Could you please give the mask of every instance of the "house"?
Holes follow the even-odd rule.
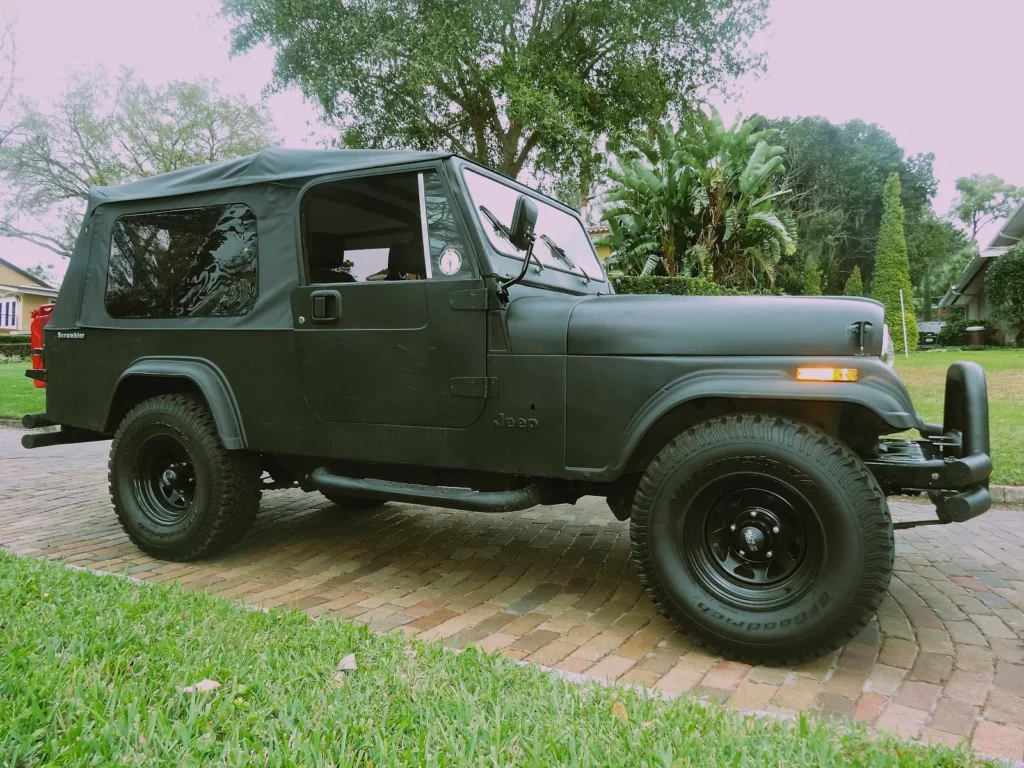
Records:
[[[987,248],[981,250],[967,266],[960,278],[947,292],[939,302],[939,308],[963,308],[967,320],[984,320],[990,317],[990,309],[986,301],[984,283],[986,270],[994,261],[1024,239],[1024,204],[1021,204],[1006,220]],[[1014,343],[1016,331],[1001,320],[997,325],[999,330],[999,342],[1005,344]]]
[[[595,224],[591,224],[587,226],[587,231],[588,235],[592,241],[596,240],[608,234],[610,230],[609,226],[606,222],[602,221]],[[611,253],[611,248],[606,245],[595,245],[596,252],[600,260],[603,264]]]
[[[44,304],[53,302],[58,293],[56,289],[0,257],[0,334],[26,333],[30,330],[31,312]]]

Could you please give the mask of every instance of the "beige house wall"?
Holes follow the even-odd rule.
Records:
[[[25,292],[0,291],[0,303],[6,300],[16,299],[18,303],[17,328],[0,328],[0,333],[17,333],[30,331],[31,321],[31,312],[44,304],[52,302],[52,298]],[[15,286],[31,284],[31,280],[24,275],[0,263],[0,284]]]

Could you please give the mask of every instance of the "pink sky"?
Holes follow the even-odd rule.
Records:
[[[884,126],[909,153],[934,151],[940,188],[934,207],[942,215],[949,210],[955,178],[975,172],[999,174],[1012,183],[1024,184],[1024,155],[1021,138],[1024,101],[1018,88],[1020,35],[1024,27],[1024,0],[973,0],[970,4],[942,0],[772,0],[773,32],[757,41],[769,54],[768,74],[745,84],[745,94],[730,104],[719,104],[725,114],[761,112],[769,116],[822,115],[837,123],[857,117]],[[93,0],[87,3],[65,0],[0,0],[0,14],[18,17],[21,93],[43,101],[58,95],[70,70],[102,64],[112,71],[126,65],[150,83],[207,76],[219,79],[224,92],[240,92],[255,100],[271,76],[272,54],[263,50],[233,60],[228,57],[227,24],[216,16],[217,0]],[[268,103],[286,146],[303,146],[317,115],[295,92],[271,97]],[[22,266],[57,260],[45,251],[16,241],[0,239],[0,256]]]

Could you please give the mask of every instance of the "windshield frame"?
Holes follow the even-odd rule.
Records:
[[[496,276],[509,277],[521,272],[524,254],[509,244],[503,242],[499,248],[489,233],[471,193],[465,174],[473,173],[499,184],[518,194],[526,196],[545,206],[570,217],[578,225],[590,251],[590,256],[600,271],[599,276],[589,275],[580,265],[574,270],[557,258],[545,262],[538,268],[539,255],[535,255],[523,283],[574,293],[612,293],[610,282],[582,220],[577,212],[557,201],[504,176],[462,158],[455,157],[456,171],[454,175],[464,198],[466,218],[477,233],[485,254]],[[537,242],[540,247],[547,248],[541,241],[542,232],[538,232]],[[567,250],[570,259],[574,255]]]

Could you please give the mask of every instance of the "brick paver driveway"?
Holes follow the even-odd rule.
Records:
[[[312,615],[339,614],[380,631],[399,630],[459,647],[474,643],[510,656],[592,676],[651,686],[672,695],[686,690],[741,709],[791,713],[801,710],[847,716],[919,739],[954,744],[967,737],[982,753],[1021,760],[1024,752],[1024,511],[998,510],[966,525],[924,528],[897,533],[897,572],[877,620],[840,652],[795,668],[752,667],[703,653],[672,629],[644,596],[629,560],[628,524],[615,521],[602,500],[501,515],[449,511],[395,503],[362,513],[344,513],[317,494],[289,491],[267,492],[254,530],[240,545],[214,559],[194,564],[162,563],[135,550],[117,525],[106,492],[106,442],[25,452],[15,431],[0,431],[0,546],[17,553],[55,558],[96,569],[125,572],[153,582],[171,581],[260,605],[296,607]],[[913,504],[893,503],[897,518],[925,516],[928,509]]]

